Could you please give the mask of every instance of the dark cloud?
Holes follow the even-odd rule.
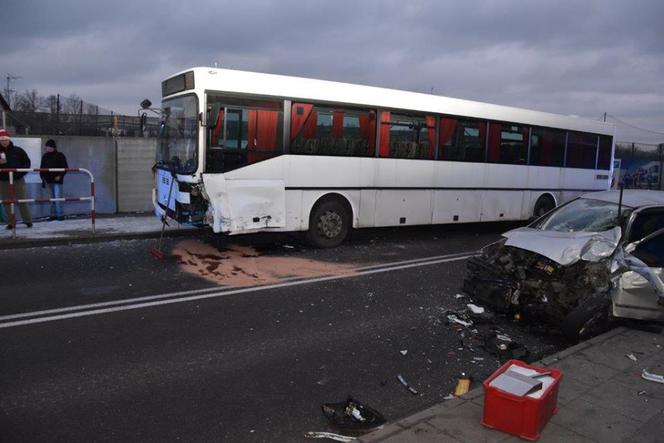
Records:
[[[146,95],[157,103],[161,79],[189,66],[209,65],[318,78],[413,90],[595,118],[607,112],[639,125],[664,131],[664,32],[661,25],[664,3],[655,1],[560,1],[547,3],[515,0],[462,2],[424,1],[303,1],[287,0],[159,2],[155,0],[110,2],[26,0],[3,6],[5,19],[0,34],[0,59],[4,71],[23,77],[13,85],[18,90],[35,88],[42,93],[78,94],[87,101],[122,112],[135,112],[137,103]],[[664,137],[642,132],[623,132],[620,136],[663,142]]]

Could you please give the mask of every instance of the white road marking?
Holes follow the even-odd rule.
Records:
[[[157,295],[131,298],[111,301],[88,304],[23,313],[0,316],[0,322],[15,319],[24,318],[75,311],[86,309],[91,309],[135,303],[192,295],[196,295],[213,292],[219,295],[228,291],[236,291],[232,288],[225,288],[213,287]],[[367,270],[386,267],[387,266],[391,267],[413,263],[417,263],[427,261],[472,255],[476,252],[464,252],[458,253],[427,257],[415,259],[371,265],[356,268],[351,271],[358,273]],[[311,281],[309,280],[304,280],[300,277],[291,277],[283,280],[284,282],[297,281]],[[261,288],[264,286],[254,286],[253,288]]]
[[[274,284],[235,289],[220,290],[215,288],[177,292],[173,293],[104,302],[16,314],[0,316],[0,328],[6,328],[60,320],[143,308],[213,298],[250,292],[255,292],[301,285],[356,277],[442,263],[464,260],[477,254],[477,252],[468,252],[402,261],[356,268],[344,274],[322,277],[289,281]]]

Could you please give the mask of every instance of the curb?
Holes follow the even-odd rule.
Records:
[[[100,243],[121,240],[151,239],[157,238],[161,235],[161,231],[154,231],[150,232],[128,233],[108,234],[94,235],[90,234],[85,236],[43,239],[37,239],[9,240],[5,242],[0,241],[0,250],[22,249],[52,246]],[[201,236],[209,233],[202,230],[194,229],[183,229],[179,230],[169,231],[164,232],[164,238],[174,238],[188,236]]]
[[[445,410],[449,410],[467,402],[471,402],[484,395],[483,386],[480,385],[459,398],[436,404],[428,408],[387,424],[383,428],[358,438],[358,441],[364,443],[376,443],[413,427],[435,416]],[[583,342],[577,344],[532,363],[535,365],[550,366],[568,357],[577,352],[599,344],[615,336],[625,333],[628,329],[624,327],[620,326]]]

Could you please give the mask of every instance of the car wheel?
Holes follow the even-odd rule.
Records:
[[[565,337],[573,341],[578,341],[590,338],[603,332],[609,328],[609,310],[611,303],[610,297],[606,296],[593,300],[582,302],[564,318],[561,324],[561,329]]]
[[[347,236],[350,230],[351,216],[345,205],[337,199],[323,201],[323,202],[315,206],[311,214],[310,219],[309,228],[307,232],[307,239],[310,244],[318,248],[328,248],[335,247],[342,243]]]

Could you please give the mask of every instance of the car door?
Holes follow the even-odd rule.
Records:
[[[620,275],[612,292],[613,306],[613,316],[646,320],[657,320],[664,321],[664,307],[660,301],[664,296],[664,229],[660,229],[636,243],[632,243],[625,248],[625,264],[628,270]]]

